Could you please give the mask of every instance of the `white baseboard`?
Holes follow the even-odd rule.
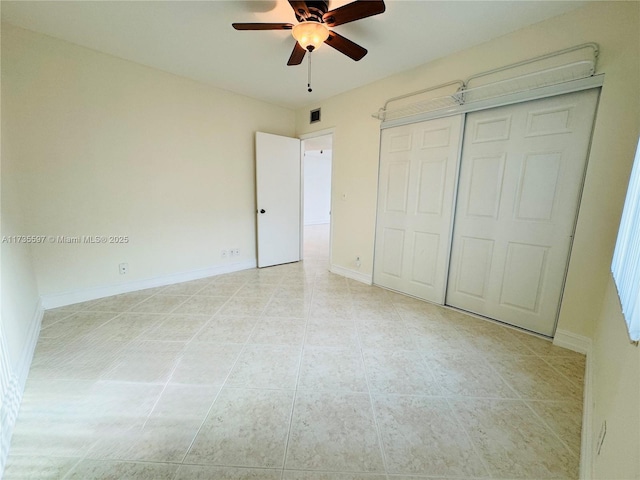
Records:
[[[555,333],[553,341],[553,344],[560,347],[566,348],[573,351],[584,354],[588,354],[592,348],[592,341],[590,338],[564,330],[558,329]]]
[[[553,344],[586,355],[586,362],[584,386],[583,399],[583,410],[580,461],[580,480],[591,480],[593,476],[592,474],[593,458],[593,428],[592,424],[593,404],[593,378],[592,349],[592,339],[559,329],[554,336]]]
[[[18,415],[29,371],[37,343],[44,311],[41,301],[38,301],[31,319],[27,337],[18,365],[11,369],[6,344],[2,346],[3,378],[2,393],[0,408],[0,479],[6,465],[11,438]]]
[[[364,283],[368,285],[372,285],[372,275],[368,274],[364,274],[360,272],[332,264],[330,267],[330,271],[335,274],[339,275]]]
[[[42,304],[45,310],[74,304],[120,294],[179,283],[253,268],[256,268],[256,259],[251,259],[246,261],[223,265],[216,266],[185,272],[175,273],[153,278],[143,279],[121,284],[104,286],[91,288],[79,291],[47,295],[42,295]]]

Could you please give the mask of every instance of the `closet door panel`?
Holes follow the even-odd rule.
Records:
[[[562,293],[583,181],[598,93],[595,89],[467,114],[462,152],[459,187],[455,215],[446,303],[450,305],[550,336],[554,331]]]
[[[383,130],[381,136],[379,190],[374,267],[374,283],[378,285],[441,304],[444,302],[450,243],[454,192],[462,123],[462,116],[454,116]]]

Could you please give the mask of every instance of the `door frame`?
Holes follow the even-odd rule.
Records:
[[[304,259],[304,163],[305,141],[311,139],[330,135],[332,138],[331,174],[330,185],[331,196],[330,211],[333,212],[333,199],[334,167],[334,157],[335,127],[325,129],[316,131],[305,134],[299,135],[301,142],[300,146],[301,150],[300,155],[301,166],[300,171],[301,176],[300,181],[301,186],[300,195],[300,248],[302,261]],[[330,212],[329,231],[329,263],[328,268],[331,268],[332,248],[333,216]]]

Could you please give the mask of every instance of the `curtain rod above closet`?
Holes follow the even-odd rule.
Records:
[[[385,103],[373,117],[383,121],[381,128],[487,108],[601,86],[603,81],[603,75],[595,76],[599,46],[595,43],[586,43],[472,75],[466,81],[456,80],[389,99]],[[535,66],[537,62],[539,69],[475,86],[470,85],[504,72],[511,73],[528,66]],[[587,49],[591,51],[589,58],[573,59],[564,63],[543,67],[543,63]],[[445,89],[456,88],[453,92],[443,95],[394,106],[412,98]]]

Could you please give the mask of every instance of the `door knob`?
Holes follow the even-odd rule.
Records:
[[[262,208],[259,212],[259,213],[263,214],[267,212],[263,209]]]

